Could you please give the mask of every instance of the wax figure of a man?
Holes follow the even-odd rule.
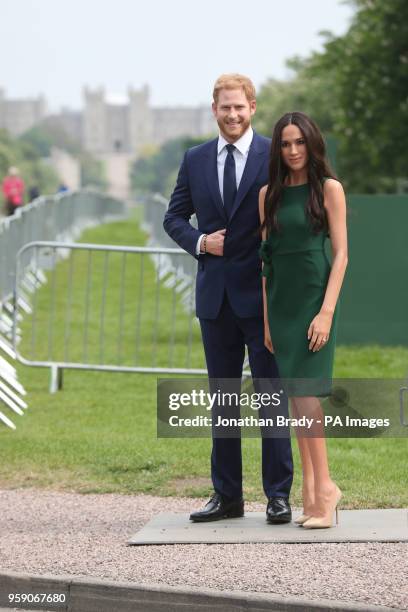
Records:
[[[274,357],[264,345],[264,327],[262,297],[261,265],[258,253],[260,245],[258,198],[260,188],[268,182],[268,164],[270,140],[254,132],[251,126],[251,119],[256,109],[255,90],[251,80],[240,74],[227,74],[217,79],[214,88],[212,109],[219,128],[219,137],[186,151],[164,221],[164,229],[179,246],[198,259],[196,287],[196,313],[200,322],[209,379],[241,379],[246,345],[253,379],[277,379],[278,373]],[[214,494],[203,509],[190,515],[190,519],[198,522],[243,516],[241,441],[239,437],[217,437],[212,437],[211,472]],[[293,468],[290,438],[262,437],[262,472],[263,488],[268,499],[267,520],[271,523],[289,522],[291,518],[289,496],[293,475]],[[197,216],[198,230],[188,223],[194,212]]]

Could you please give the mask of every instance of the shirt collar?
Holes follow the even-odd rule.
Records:
[[[246,132],[233,144],[239,151],[243,155],[247,154],[251,144],[253,137],[253,130],[250,125]],[[218,139],[218,145],[217,149],[218,155],[222,151],[227,144],[229,144],[222,135],[220,132]]]

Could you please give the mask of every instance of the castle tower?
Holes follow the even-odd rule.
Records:
[[[107,116],[105,100],[105,89],[101,87],[93,91],[86,86],[83,90],[84,99],[83,124],[83,145],[85,149],[91,153],[103,153],[108,149],[107,136]]]
[[[152,134],[153,130],[152,121],[152,115],[149,103],[149,89],[146,84],[141,90],[136,90],[131,87],[128,88],[129,104],[129,138],[131,151],[134,156],[138,157],[146,144],[152,143]]]

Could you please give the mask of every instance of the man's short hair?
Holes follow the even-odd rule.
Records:
[[[250,79],[244,75],[237,73],[232,73],[228,74],[224,74],[219,77],[214,84],[213,95],[214,102],[218,103],[219,93],[222,89],[237,89],[242,88],[248,101],[250,102],[256,99],[256,93],[254,85]]]

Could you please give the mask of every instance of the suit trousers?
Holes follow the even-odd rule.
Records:
[[[225,292],[220,311],[215,319],[200,319],[201,330],[210,382],[219,379],[235,379],[235,386],[240,389],[245,353],[245,344],[248,348],[248,354],[252,379],[277,379],[279,375],[274,356],[264,347],[264,330],[263,317],[240,318],[235,314]],[[264,492],[267,497],[281,497],[288,498],[293,480],[293,464],[290,438],[288,429],[285,436],[277,437],[262,437],[262,479]],[[214,490],[227,499],[239,499],[242,495],[242,458],[240,437],[215,437],[213,434],[211,460],[211,473]],[[279,410],[279,414],[288,415],[287,399],[284,399]]]

